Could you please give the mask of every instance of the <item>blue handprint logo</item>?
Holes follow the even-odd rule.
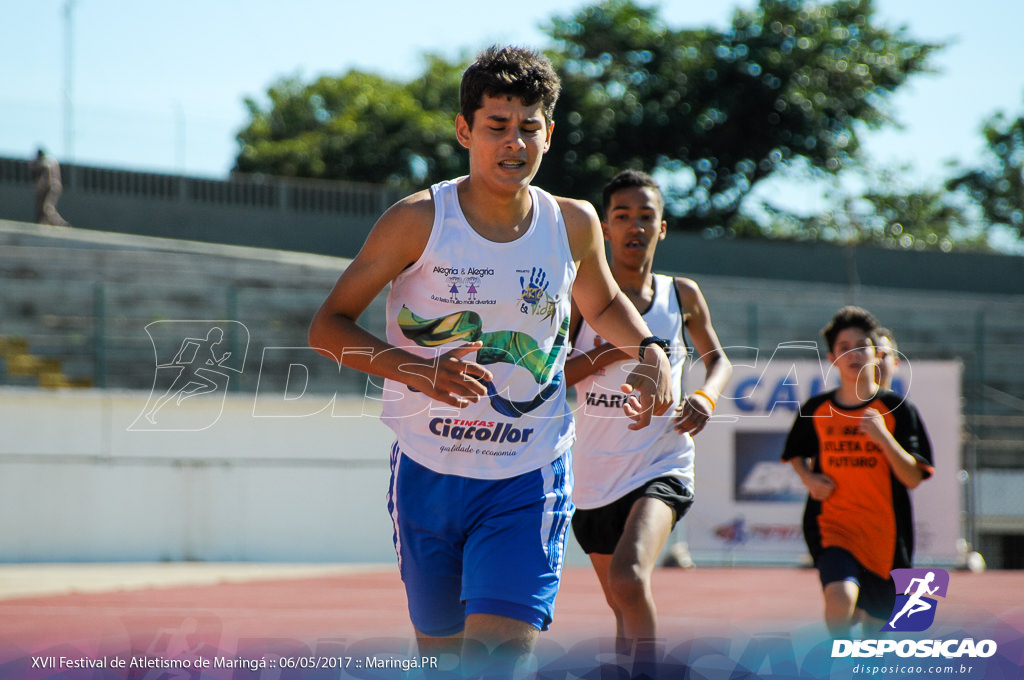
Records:
[[[525,281],[525,277],[520,276],[520,281],[522,289],[522,299],[525,303],[536,305],[546,293],[549,283],[543,270],[534,267],[531,271],[531,275],[529,284]]]

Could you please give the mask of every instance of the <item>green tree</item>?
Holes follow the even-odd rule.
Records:
[[[999,112],[985,122],[982,130],[987,146],[987,153],[979,167],[960,169],[960,173],[947,183],[947,188],[965,193],[980,206],[985,222],[1014,230],[1018,237],[1024,238],[1024,115],[1013,119]]]
[[[868,185],[860,191],[847,191],[834,200],[836,207],[809,217],[795,216],[763,203],[760,207],[761,219],[754,219],[747,215],[739,216],[729,224],[738,235],[746,236],[832,242],[846,244],[861,244],[893,249],[918,250],[988,250],[984,232],[971,217],[969,207],[941,187],[910,187],[900,179],[908,173],[906,168],[879,171],[865,170]]]
[[[661,169],[681,179],[668,194],[668,206],[679,228],[693,230],[725,225],[738,216],[742,202],[757,182],[798,161],[820,175],[834,174],[860,162],[859,131],[892,122],[886,101],[909,77],[928,69],[928,58],[939,45],[921,43],[873,24],[872,0],[840,0],[829,3],[794,0],[761,0],[754,10],[736,12],[728,31],[671,29],[662,23],[655,9],[641,7],[628,0],[606,0],[566,18],[555,18],[547,30],[557,43],[553,56],[563,76],[563,97],[556,114],[556,139],[538,182],[553,190],[595,199],[600,188],[619,168]]]
[[[449,95],[453,69],[441,59],[430,57],[423,77],[409,85],[352,70],[340,78],[322,77],[307,85],[294,78],[281,79],[269,89],[267,107],[247,98],[246,103],[252,120],[237,136],[241,149],[234,168],[239,172],[382,183],[406,188],[421,185],[464,171],[466,160],[457,150],[453,129],[454,111],[430,100],[432,96]],[[457,74],[454,81],[457,92]]]
[[[912,75],[927,70],[929,55],[940,46],[921,43],[874,25],[872,0],[760,0],[752,10],[736,12],[728,30],[668,28],[654,8],[640,7],[631,0],[604,0],[567,18],[553,18],[546,31],[553,40],[549,53],[563,80],[563,96],[556,110],[556,134],[537,183],[554,192],[599,201],[600,188],[619,169],[635,167],[668,175],[668,206],[675,227],[692,230],[709,228],[741,234],[784,235],[801,219],[783,220],[769,209],[770,222],[760,223],[739,211],[754,185],[777,172],[797,168],[824,178],[861,164],[860,133],[892,122],[887,98]],[[457,64],[438,56],[427,56],[423,74],[407,84],[355,71],[305,84],[294,78],[281,79],[269,89],[266,106],[247,99],[251,122],[239,135],[238,171],[386,183],[409,190],[467,171],[467,159],[453,136],[460,77],[468,56]],[[906,196],[902,204],[914,204],[920,197]]]

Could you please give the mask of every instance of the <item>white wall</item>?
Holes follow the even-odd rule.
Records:
[[[142,417],[156,397],[147,392],[0,388],[0,562],[69,561],[231,560],[394,563],[391,522],[386,510],[391,432],[379,420],[375,401],[307,395],[296,398],[266,393],[189,398],[177,405],[169,401],[152,424]],[[733,433],[739,428],[787,431],[793,417],[788,410],[770,417],[759,409],[728,423],[729,398],[717,409],[723,420],[709,426],[697,439],[697,502],[687,518],[690,545],[705,562],[730,561],[749,553],[750,560],[797,562],[805,551],[798,528],[802,499],[783,503],[737,503],[733,501]],[[917,362],[912,397],[924,416],[940,463],[935,477],[916,494],[920,558],[942,563],[952,560],[959,531],[960,493],[955,477],[959,467],[959,405],[956,399],[960,367],[946,363]],[[793,526],[793,536],[777,544],[730,546],[723,551],[717,529],[741,514],[767,522],[771,511],[789,513],[781,525]],[[973,481],[980,511],[1019,526],[1024,514],[1018,487],[982,475]],[[571,538],[567,564],[589,563]],[[739,390],[744,368],[738,368],[731,387]],[[799,398],[803,399],[810,385],[799,385]],[[779,382],[765,378],[762,389]]]
[[[64,391],[0,388],[0,561],[243,560],[393,562],[392,532],[385,499],[389,478],[390,431],[372,414],[362,414],[361,400],[342,401],[316,414],[311,411],[332,404],[325,398],[274,401],[261,407],[262,417],[254,416],[255,397],[251,394],[188,398],[179,405],[169,404],[158,415],[161,428],[139,418],[151,397],[147,392]],[[182,431],[191,423],[199,431]]]

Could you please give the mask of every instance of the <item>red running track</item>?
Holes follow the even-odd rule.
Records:
[[[260,646],[301,652],[381,638],[411,638],[403,588],[395,570],[387,569],[336,576],[158,588],[0,600],[0,662],[17,655],[62,650],[97,656],[128,653],[170,655],[203,647],[233,653]],[[691,570],[659,569],[655,574],[655,597],[659,608],[660,634],[669,644],[712,634],[748,636],[811,630],[820,625],[821,595],[814,570],[779,568],[699,568]],[[937,611],[935,625],[957,626],[965,630],[997,621],[1024,636],[1024,572],[992,571],[981,574],[953,571],[948,595]],[[614,623],[592,571],[585,567],[566,568],[552,628],[541,637],[565,646],[584,639],[613,636]]]

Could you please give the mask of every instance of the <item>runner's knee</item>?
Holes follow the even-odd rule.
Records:
[[[609,581],[610,599],[620,606],[645,599],[650,590],[650,582],[649,575],[645,574],[636,564],[617,565],[613,562],[609,575]]]

